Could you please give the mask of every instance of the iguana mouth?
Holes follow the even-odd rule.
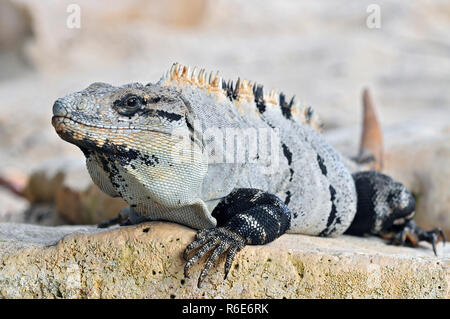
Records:
[[[90,150],[107,154],[120,155],[125,147],[125,140],[140,136],[147,136],[143,134],[142,129],[131,129],[123,127],[105,127],[93,125],[88,125],[74,120],[66,116],[58,115],[54,115],[52,118],[52,123],[58,135],[64,140],[81,148],[83,152]],[[162,133],[159,138],[155,137],[155,141],[156,145],[160,144],[161,140],[172,139],[169,137],[165,137],[173,134],[158,128],[154,129],[147,129],[144,131],[151,132]]]
[[[127,127],[122,127],[114,126],[103,124],[99,125],[93,124],[88,124],[80,122],[72,118],[65,116],[58,115],[54,115],[52,118],[52,123],[55,128],[55,130],[57,125],[62,125],[71,126],[76,125],[84,127],[103,129],[109,129],[116,130],[121,129],[141,131],[142,129],[143,128],[131,126]]]
[[[125,127],[115,126],[103,124],[99,125],[82,123],[71,118],[66,116],[58,115],[54,115],[52,118],[52,124],[57,132],[57,133],[64,132],[68,130],[73,130],[70,128],[76,127],[77,129],[82,128],[105,130],[123,131],[124,130],[131,132],[136,132],[149,131],[162,133],[167,134],[173,134],[168,129],[166,130],[162,128],[158,128],[137,126],[129,126]]]
[[[56,115],[52,117],[52,123],[58,135],[64,140],[75,145],[84,147],[88,146],[84,144],[103,144],[103,141],[94,138],[95,135],[102,136],[94,133],[96,131],[104,131],[106,128],[97,127],[84,124],[76,121],[68,117]],[[87,140],[90,143],[86,143]]]
[[[116,129],[91,125],[87,125],[76,121],[66,116],[52,116],[52,125],[54,126],[57,133],[61,138],[81,148],[83,152],[91,150],[109,155],[120,156],[124,151],[125,147],[123,145],[111,143],[114,139],[105,138],[101,138],[106,130],[110,133],[110,138],[111,138],[111,131],[116,131]],[[121,130],[122,134],[123,130]]]

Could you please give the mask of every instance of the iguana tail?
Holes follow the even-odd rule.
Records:
[[[381,126],[378,120],[373,102],[368,89],[364,89],[362,98],[363,104],[363,128],[361,137],[359,153],[355,161],[359,164],[369,164],[370,168],[381,172],[383,168],[383,142]]]

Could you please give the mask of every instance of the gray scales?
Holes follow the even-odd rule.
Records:
[[[175,63],[156,84],[133,83],[118,87],[103,83],[94,83],[84,90],[67,95],[54,103],[52,123],[61,138],[78,146],[85,155],[88,170],[94,182],[104,192],[114,197],[120,196],[130,205],[115,219],[101,223],[100,228],[114,224],[129,225],[148,220],[164,220],[179,223],[199,230],[195,239],[185,250],[185,276],[193,264],[206,254],[211,253],[199,277],[198,286],[221,254],[226,254],[225,278],[230,268],[235,254],[247,244],[266,244],[286,232],[320,236],[337,236],[345,232],[356,235],[370,234],[390,238],[392,243],[416,246],[421,239],[434,244],[446,238],[439,228],[426,232],[419,228],[412,220],[415,208],[414,197],[399,183],[376,171],[365,171],[352,175],[343,158],[328,144],[320,133],[321,124],[310,107],[304,107],[294,98],[288,100],[283,93],[265,90],[256,83],[238,79],[235,83],[223,80],[218,73],[208,73]]]

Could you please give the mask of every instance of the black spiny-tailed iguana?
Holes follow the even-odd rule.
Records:
[[[94,182],[104,192],[114,197],[121,196],[129,205],[117,218],[99,225],[105,227],[117,222],[125,226],[148,220],[164,220],[179,223],[199,230],[195,239],[185,250],[185,276],[189,268],[205,254],[211,253],[199,277],[198,286],[221,254],[226,254],[225,277],[228,273],[236,253],[246,245],[267,244],[286,232],[322,236],[334,236],[346,233],[357,235],[371,234],[386,237],[389,233],[394,243],[416,245],[419,240],[426,240],[434,245],[445,237],[441,230],[423,231],[412,220],[415,209],[415,199],[405,187],[387,176],[375,171],[367,171],[351,174],[340,155],[327,143],[318,131],[319,126],[311,108],[301,108],[294,98],[288,101],[283,93],[263,91],[262,86],[246,81],[226,82],[217,74],[207,75],[203,69],[198,72],[176,63],[156,84],[133,83],[118,87],[103,83],[94,83],[84,90],[61,98],[54,102],[52,123],[61,138],[78,146],[86,156],[87,168]]]

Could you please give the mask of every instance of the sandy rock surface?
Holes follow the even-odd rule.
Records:
[[[322,238],[288,234],[265,246],[247,246],[237,256],[227,280],[223,280],[223,258],[217,268],[211,269],[210,275],[199,290],[196,286],[196,279],[200,270],[199,266],[192,267],[190,280],[184,278],[182,252],[187,244],[193,239],[194,231],[182,226],[170,223],[154,222],[108,230],[101,230],[88,226],[73,226],[49,227],[2,223],[0,227],[0,252],[2,259],[0,266],[0,296],[10,298],[243,298],[449,298],[450,262],[449,256],[450,248],[439,246],[439,257],[434,256],[429,245],[423,244],[417,249],[389,246],[378,239],[343,236],[336,238]]]

